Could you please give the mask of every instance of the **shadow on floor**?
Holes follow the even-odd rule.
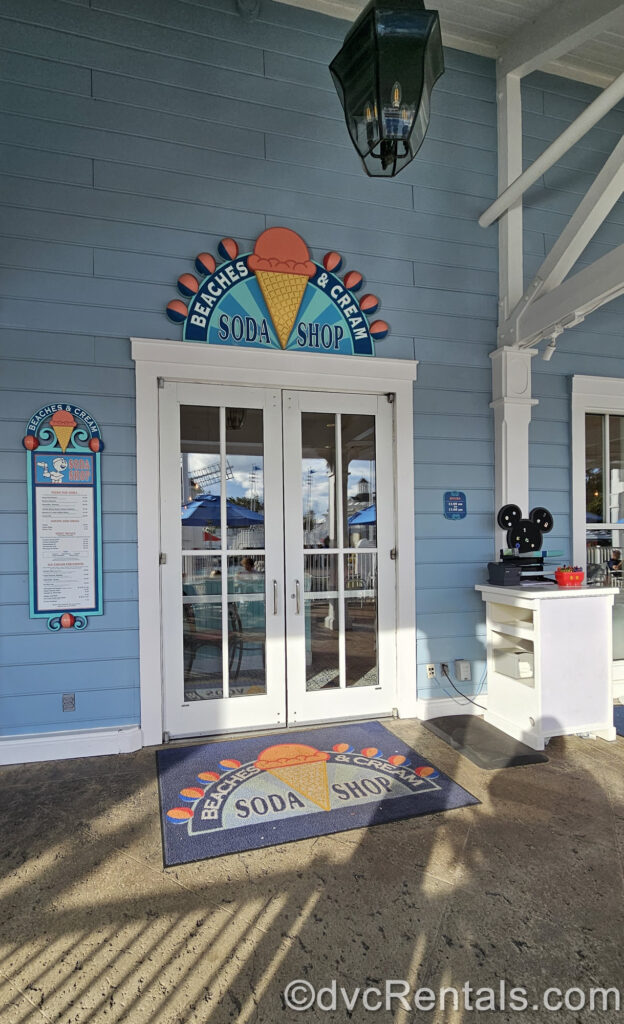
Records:
[[[0,842],[0,1018],[4,1024],[32,1022],[162,1024],[313,1021],[414,1020],[416,1015],[397,1000],[373,1013],[362,1004],[363,989],[383,988],[387,979],[404,980],[411,989],[472,985],[473,989],[525,987],[532,1005],[547,987],[591,989],[621,983],[621,937],[623,933],[624,743],[557,738],[548,745],[549,764],[482,772],[413,721],[395,721],[388,727],[482,801],[482,805],[215,859],[163,870],[154,752],[0,769],[2,828]],[[295,978],[328,990],[308,1012],[296,1012],[285,1005],[283,990]],[[452,996],[426,1017],[437,1024],[473,1020],[461,990],[456,1010]],[[596,1020],[588,1010],[557,1013],[557,1020]],[[362,991],[350,1010],[339,992],[341,985],[349,1001],[357,987]],[[497,1014],[498,1021],[518,1020],[518,1014],[510,1010]],[[554,1015],[544,1010],[532,1016],[540,1023]],[[620,1019],[612,1009],[599,1019]],[[338,1001],[331,1011],[334,978]]]

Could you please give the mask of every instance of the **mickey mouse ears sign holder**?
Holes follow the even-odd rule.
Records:
[[[546,509],[538,506],[530,511],[528,519],[523,518],[521,510],[516,504],[507,504],[500,509],[497,516],[497,523],[500,528],[507,531],[506,539],[509,548],[521,554],[540,551],[542,546],[542,534],[550,532],[553,528],[554,522],[552,514]]]
[[[103,443],[99,425],[88,412],[71,404],[60,402],[40,408],[30,419],[22,443],[26,450],[28,498],[30,618],[47,618],[48,628],[54,631],[86,628],[89,615],[102,615],[102,546],[100,461]]]

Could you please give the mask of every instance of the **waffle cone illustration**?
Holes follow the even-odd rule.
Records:
[[[53,429],[58,442],[64,453],[69,444],[73,431],[77,424],[73,415],[69,412],[63,410],[59,410],[53,414],[50,420],[50,425]]]
[[[308,280],[305,275],[286,274],[279,272],[257,271],[256,276],[268,309],[282,349],[285,349],[292,331]]]
[[[280,744],[263,750],[256,761],[256,767],[268,772],[327,812],[331,809],[326,763],[331,755],[304,744]]]
[[[285,350],[293,329],[309,278],[315,273],[316,267],[310,259],[307,245],[296,232],[289,229],[276,227],[267,229],[258,237],[253,252],[248,260],[248,267],[255,273],[281,346]]]

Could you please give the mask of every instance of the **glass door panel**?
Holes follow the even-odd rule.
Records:
[[[305,619],[305,676],[307,692],[340,687],[339,620],[338,554],[322,551],[318,554],[305,554],[304,559],[304,607],[303,612]]]
[[[161,501],[163,644],[166,731],[173,736],[199,735],[299,723],[390,714],[394,703],[395,663],[394,495],[391,406],[384,397],[210,386],[167,382],[161,392]]]
[[[394,564],[390,558],[394,534],[391,407],[384,397],[288,392],[284,393],[285,526],[289,721],[319,721],[325,718],[354,717],[391,712],[394,681]],[[386,599],[381,612],[381,591]]]
[[[165,699],[167,731],[174,735],[191,735],[285,723],[285,683],[283,621],[283,560],[280,523],[282,514],[281,413],[278,394],[267,390],[166,383],[161,404],[161,458],[163,545],[166,555],[163,577]],[[267,614],[269,590],[271,614]]]
[[[183,646],[184,670],[184,701],[216,699],[223,697],[223,639],[221,561],[220,557],[182,555]]]
[[[229,675],[230,684],[229,691],[230,696],[258,696],[266,693],[266,615],[264,557],[263,553],[254,557],[246,555],[228,558],[228,634],[227,638]]]
[[[377,686],[378,682],[377,639],[378,633],[377,610],[377,553],[366,550],[365,554],[345,554],[345,687]]]

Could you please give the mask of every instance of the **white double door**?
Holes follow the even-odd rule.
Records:
[[[160,444],[162,635],[165,731],[171,736],[187,736],[390,714],[396,703],[394,502],[392,405],[385,396],[166,382],[160,392]]]

